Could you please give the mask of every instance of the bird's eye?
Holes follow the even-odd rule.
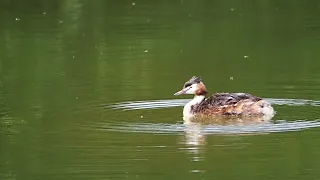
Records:
[[[184,85],[185,88],[191,86],[193,84],[190,83],[188,83]]]

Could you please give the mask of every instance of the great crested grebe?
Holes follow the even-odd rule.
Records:
[[[206,99],[207,91],[205,86],[199,77],[193,76],[190,80],[185,83],[182,89],[173,95],[191,94],[195,95],[193,99],[184,106],[183,113],[183,117],[194,117],[198,116],[203,117],[220,116],[218,115],[229,116],[266,116],[271,119],[275,113],[270,103],[263,99],[252,95],[247,93],[216,93]]]

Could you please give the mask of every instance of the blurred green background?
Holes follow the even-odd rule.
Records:
[[[203,145],[190,145],[184,141],[185,134],[156,135],[156,133],[112,132],[101,128],[106,124],[128,123],[181,124],[182,107],[128,111],[114,110],[106,108],[109,104],[130,101],[141,101],[175,99],[173,95],[193,75],[201,76],[210,93],[219,92],[247,92],[266,98],[320,100],[320,50],[320,2],[316,0],[246,0],[242,1],[202,0],[197,1],[185,0],[138,1],[126,0],[113,1],[109,0],[86,1],[82,0],[59,0],[53,1],[27,0],[0,0],[0,179],[185,179],[318,179],[320,136],[317,128],[293,132],[262,134],[255,136],[233,135],[229,136],[211,135],[206,137]],[[275,120],[306,121],[319,119],[319,107],[314,105],[293,106],[284,104],[275,106],[276,113]]]

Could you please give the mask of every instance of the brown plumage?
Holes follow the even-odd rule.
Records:
[[[195,95],[194,99],[185,105],[184,110],[184,116],[214,116],[218,115],[237,116],[253,116],[268,115],[273,116],[274,112],[269,102],[259,97],[246,93],[217,93],[207,98],[205,98],[207,91],[205,86],[199,77],[193,76],[190,80],[185,83],[182,90],[174,94],[176,95],[187,94],[193,94]]]
[[[212,115],[216,114],[229,115],[251,115],[260,114],[260,109],[265,105],[267,105],[265,101],[260,98],[247,93],[217,93],[207,98],[198,104],[194,105],[191,107],[191,111],[196,114],[205,114]]]

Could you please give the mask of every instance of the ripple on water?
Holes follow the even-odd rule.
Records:
[[[96,128],[101,130],[123,132],[149,133],[156,134],[178,134],[186,132],[190,132],[199,131],[202,135],[209,134],[234,134],[261,133],[284,132],[293,131],[297,131],[310,128],[320,127],[320,120],[305,121],[301,121],[303,120],[288,122],[283,120],[276,120],[275,123],[252,124],[250,125],[201,125],[201,126],[194,124],[171,124],[149,123],[104,123],[97,127]]]
[[[280,132],[297,131],[310,128],[320,127],[320,120],[316,118],[312,120],[296,120],[294,121],[278,120],[269,121],[264,123],[240,125],[239,124],[219,125],[210,125],[188,124],[176,124],[154,123],[144,123],[114,122],[109,122],[97,124],[95,127],[90,127],[97,130],[101,130],[123,132],[148,133],[159,134],[178,134],[192,131],[193,132],[197,131],[202,134],[230,134],[263,133]],[[114,110],[129,110],[154,109],[176,107],[185,105],[190,99],[172,99],[170,100],[163,100],[141,101],[136,101],[124,102],[106,105],[103,106],[110,108]],[[299,106],[320,106],[320,101],[307,100],[301,99],[276,99],[268,98],[267,100],[274,105]]]
[[[162,100],[142,101],[134,101],[124,102],[108,105],[106,106],[114,109],[130,110],[149,109],[167,108],[174,107],[183,106],[192,99],[171,99],[169,100]],[[278,105],[299,106],[320,106],[320,101],[307,100],[301,99],[278,99],[266,98],[271,104]]]

